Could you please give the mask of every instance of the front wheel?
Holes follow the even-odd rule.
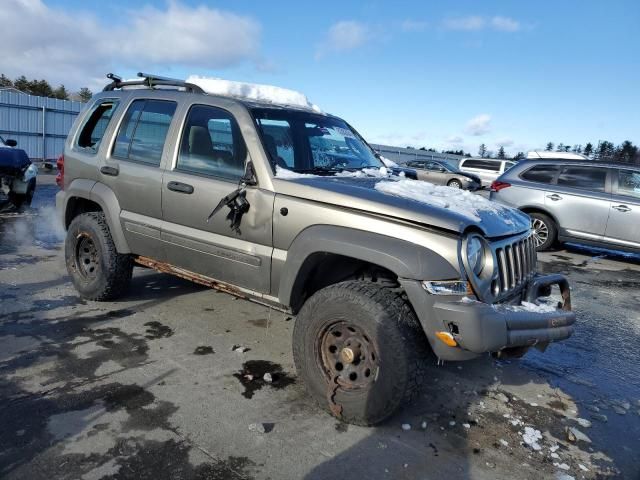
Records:
[[[426,352],[426,341],[412,310],[399,294],[370,282],[348,281],[327,287],[315,293],[302,307],[295,322],[293,336],[293,352],[296,368],[310,394],[325,410],[345,422],[365,426],[377,424],[389,417],[402,405],[416,397],[422,382],[423,368]]]
[[[536,212],[532,212],[530,216],[532,220],[531,225],[533,233],[532,235],[535,242],[536,248],[539,251],[549,250],[554,244],[557,238],[557,228],[555,222],[548,216],[544,214]]]
[[[455,179],[449,181],[447,185],[448,186],[452,188],[461,189],[462,189],[462,184],[459,180]]]
[[[67,270],[75,287],[83,298],[100,301],[116,299],[126,291],[132,275],[133,265],[131,256],[117,253],[103,212],[88,212],[75,217],[69,227],[65,242],[65,254]]]

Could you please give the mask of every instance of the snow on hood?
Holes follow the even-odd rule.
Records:
[[[295,106],[314,110],[318,112],[323,112],[319,107],[311,103],[305,95],[300,92],[293,90],[275,86],[234,81],[210,77],[204,77],[192,75],[186,79],[186,82],[199,86],[206,92],[210,94],[217,95],[236,97],[257,101],[289,106]]]
[[[391,176],[392,172],[385,167],[375,168],[366,168],[354,171],[348,171],[346,170],[337,172],[333,175],[325,176],[310,174],[299,173],[276,165],[276,177],[281,179],[290,180],[305,178],[322,178],[341,177],[345,177],[360,178],[369,177],[386,178]]]
[[[427,182],[406,179],[391,181],[383,181],[376,183],[375,189],[384,193],[401,197],[439,207],[453,211],[474,221],[481,221],[481,212],[488,212],[503,216],[503,220],[511,225],[514,221],[510,218],[511,210],[504,207],[481,196],[465,190],[444,186],[437,186]]]

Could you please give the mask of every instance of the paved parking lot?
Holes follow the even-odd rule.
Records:
[[[297,380],[291,357],[292,318],[275,311],[165,275],[137,268],[129,295],[123,301],[108,303],[82,301],[70,284],[63,264],[62,235],[51,213],[55,188],[50,178],[43,175],[33,214],[0,220],[0,478],[133,478],[272,479],[305,478],[477,478],[640,478],[640,367],[637,360],[640,341],[640,260],[577,248],[539,255],[542,271],[566,273],[571,281],[578,320],[576,334],[566,342],[550,346],[546,353],[532,351],[522,360],[498,361],[486,357],[472,362],[437,366],[434,357],[424,359],[432,367],[420,401],[381,426],[369,429],[343,425],[316,408]],[[264,373],[271,373],[272,382],[263,381]],[[239,345],[249,349],[243,353],[233,350]]]

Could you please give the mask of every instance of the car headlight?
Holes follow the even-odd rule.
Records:
[[[485,259],[485,248],[484,243],[478,236],[473,236],[468,239],[466,251],[468,265],[476,276],[480,275],[484,267]]]

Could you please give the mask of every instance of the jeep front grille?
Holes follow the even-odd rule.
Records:
[[[535,273],[537,257],[536,252],[535,243],[531,235],[514,241],[501,242],[493,247],[495,251],[496,265],[497,274],[492,282],[491,288],[494,298],[498,299],[506,297],[526,283]]]

